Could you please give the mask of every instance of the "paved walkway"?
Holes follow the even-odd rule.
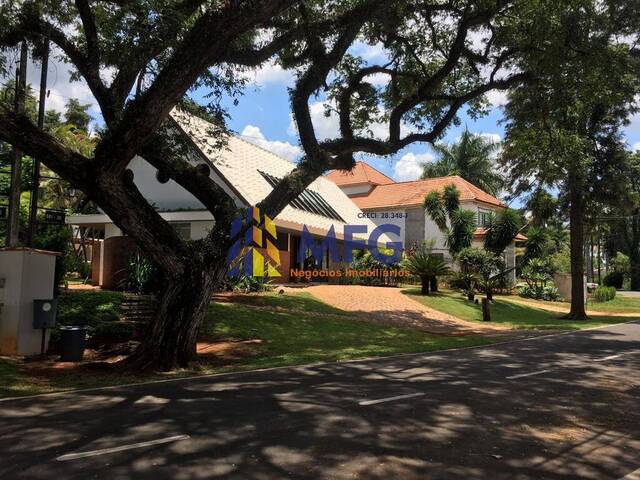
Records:
[[[477,335],[504,334],[509,330],[505,327],[484,325],[480,323],[466,321],[451,315],[430,308],[418,302],[403,294],[399,288],[349,285],[314,285],[305,290],[322,301],[340,309],[358,314],[364,318],[384,324],[405,327],[409,326],[429,333],[449,335]]]

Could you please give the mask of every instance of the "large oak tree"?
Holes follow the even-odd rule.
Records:
[[[165,280],[157,312],[139,348],[127,360],[133,367],[169,369],[187,364],[194,354],[198,326],[207,309],[210,295],[226,273],[226,254],[231,242],[229,225],[235,213],[233,202],[210,178],[198,173],[175,138],[165,133],[169,114],[195,88],[208,89],[213,100],[205,107],[221,128],[212,134],[224,139],[223,112],[218,99],[237,92],[244,82],[238,72],[274,60],[297,75],[289,97],[304,157],[259,205],[272,218],[317,177],[331,168],[351,169],[357,152],[388,156],[415,142],[435,142],[466,106],[475,114],[485,106],[483,95],[493,89],[505,89],[525,79],[525,74],[509,70],[515,52],[498,41],[513,13],[511,1],[419,0],[384,1],[380,0],[171,0],[35,0],[11,2],[0,7],[0,45],[9,48],[25,40],[37,48],[48,37],[58,57],[68,62],[93,93],[102,114],[105,128],[91,158],[74,152],[6,105],[0,105],[0,139],[43,161],[51,169],[88,195],[127,235],[131,236],[162,270]],[[184,242],[138,191],[126,166],[138,154],[194,195],[215,216],[215,226],[204,240]],[[319,140],[312,122],[309,102],[320,93],[339,117],[339,136]],[[355,54],[357,43],[383,46],[386,60],[374,64]],[[386,125],[387,138],[374,138],[370,132],[373,124]]]

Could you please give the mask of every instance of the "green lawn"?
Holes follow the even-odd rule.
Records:
[[[247,368],[258,368],[323,361],[340,360],[405,353],[439,350],[490,343],[489,339],[477,337],[449,337],[429,335],[419,331],[376,325],[364,321],[351,319],[344,315],[306,315],[295,312],[287,312],[259,310],[241,305],[212,304],[210,319],[216,318],[205,325],[204,333],[213,337],[232,338],[243,340],[258,338],[265,342],[260,345],[256,356],[247,359],[238,367]],[[305,303],[307,299],[301,299],[301,304]],[[298,302],[290,299],[286,301]]]
[[[121,307],[123,295],[121,292],[107,291],[80,291],[78,292],[67,292],[61,293],[58,299],[58,311],[57,315],[59,324],[70,324],[81,325],[88,324],[92,325],[100,321],[109,321],[118,320],[121,313]]]
[[[599,303],[595,302],[589,302],[588,307],[589,310],[612,313],[637,313],[640,318],[640,298],[625,297],[618,295],[614,299],[607,302],[603,302]]]
[[[314,297],[308,292],[299,292],[284,294],[279,294],[275,292],[269,292],[258,295],[252,294],[235,296],[234,303],[241,303],[256,306],[263,306],[277,309],[281,309],[318,314],[345,315],[349,313],[336,308],[321,301]]]
[[[594,316],[585,322],[565,320],[560,318],[562,314],[499,299],[495,299],[491,306],[492,323],[506,325],[515,329],[549,329],[572,330],[623,322],[628,319],[617,317]],[[482,321],[482,313],[481,306],[467,300],[462,294],[449,290],[444,290],[429,296],[423,296],[419,294],[419,289],[413,288],[402,290],[405,294],[429,307],[458,317],[468,321]]]
[[[351,318],[350,314],[327,305],[305,292],[288,295],[269,294],[242,296],[241,303],[212,303],[207,320],[201,330],[203,341],[260,340],[248,346],[248,354],[222,359],[218,357],[201,357],[192,369],[164,374],[121,376],[119,372],[82,368],[70,370],[33,370],[29,365],[11,360],[0,359],[0,397],[34,394],[60,390],[137,382],[154,379],[309,363],[458,348],[491,343],[491,339],[479,337],[449,337],[429,335],[415,330],[382,326]],[[107,292],[87,292],[80,294],[71,294],[64,299],[63,311],[82,316],[105,310],[118,310],[119,298]]]

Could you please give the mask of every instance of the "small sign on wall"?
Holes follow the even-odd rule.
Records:
[[[65,224],[65,212],[56,210],[47,210],[44,214],[44,222],[52,224]]]

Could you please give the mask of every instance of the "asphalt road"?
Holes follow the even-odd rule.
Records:
[[[606,328],[521,341],[488,347],[355,362],[273,370],[4,401],[0,401],[0,479],[195,479],[226,478],[259,480],[281,478],[334,479],[348,478],[385,479],[639,479],[640,471],[640,322]]]

